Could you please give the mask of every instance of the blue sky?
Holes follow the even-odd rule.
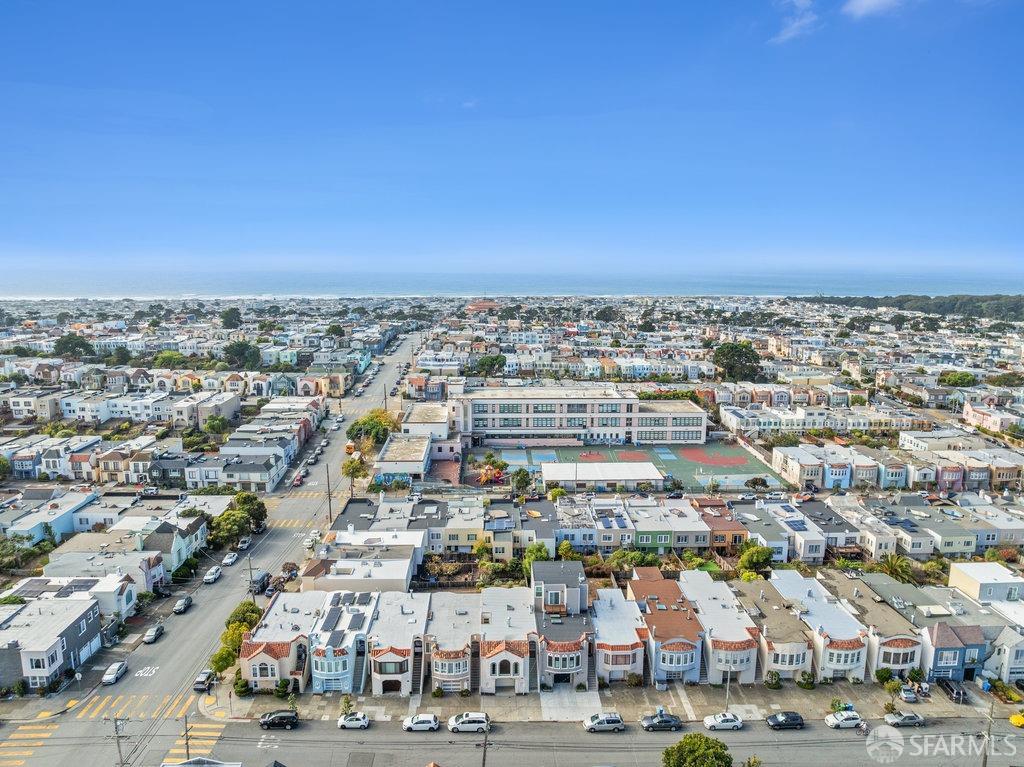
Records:
[[[4,0],[0,19],[0,261],[74,269],[135,268],[152,260],[201,270],[210,264],[365,271],[389,268],[569,271],[578,268],[605,270],[823,266],[930,269],[936,265],[978,267],[1024,262],[1024,173],[1021,32],[1024,4],[1015,0],[676,0],[668,2],[243,2],[105,3]]]

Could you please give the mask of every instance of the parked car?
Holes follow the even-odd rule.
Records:
[[[237,552],[228,552],[222,560],[222,566],[230,566],[237,562],[239,558]]]
[[[909,727],[907,726],[919,727],[923,726],[925,722],[924,718],[918,714],[914,713],[906,713],[898,711],[893,713],[887,714],[884,717],[885,724],[894,727]]]
[[[743,720],[737,715],[730,712],[724,712],[717,714],[705,717],[703,721],[704,727],[709,730],[740,730],[743,726]]]
[[[237,546],[238,550],[243,551],[248,550],[252,544],[252,540],[250,536],[243,536],[238,542]]]
[[[583,726],[586,731],[590,733],[610,731],[615,732],[622,732],[625,728],[625,723],[621,716],[615,712],[606,712],[593,715],[583,721]]]
[[[193,605],[193,600],[190,595],[186,595],[178,600],[174,605],[171,611],[176,614],[183,614]]]
[[[417,715],[406,717],[402,722],[402,729],[405,731],[438,731],[440,724],[437,716],[433,714],[417,714]]]
[[[859,726],[863,720],[859,714],[853,710],[845,710],[828,714],[825,718],[826,725],[833,729],[837,729],[854,728]]]
[[[295,487],[300,487],[303,483],[303,474],[300,472],[295,475],[290,486]]]
[[[105,672],[101,680],[102,685],[111,685],[116,683],[128,670],[128,665],[126,661],[119,661],[111,664]]]
[[[290,710],[278,710],[263,714],[259,720],[260,727],[265,730],[273,728],[281,728],[289,730],[298,725],[299,720],[297,714]]]
[[[207,584],[215,583],[222,575],[222,570],[220,566],[214,565],[206,572],[203,578],[203,582]]]
[[[301,470],[300,474],[303,478],[308,477],[309,473],[309,469],[305,467]]]
[[[770,715],[765,719],[766,723],[772,730],[791,729],[803,729],[804,725],[804,719],[799,713],[790,711],[785,711]]]
[[[143,642],[147,644],[154,644],[165,632],[164,625],[159,623],[150,627],[145,633],[143,637]]]
[[[370,722],[368,716],[362,712],[354,712],[349,714],[340,716],[337,722],[338,729],[368,729]]]
[[[201,692],[209,692],[216,679],[216,675],[211,669],[204,669],[198,674],[193,683],[192,691]]]
[[[489,717],[486,713],[478,712],[464,712],[453,716],[448,720],[447,727],[450,732],[473,732],[482,733],[490,729],[490,721]]]
[[[918,697],[914,687],[907,685],[903,685],[899,692],[899,696],[902,701],[910,703],[914,703],[918,701]]]
[[[677,716],[665,713],[655,713],[657,714],[643,716],[640,720],[640,724],[645,731],[678,731],[682,726],[682,720]]]
[[[669,499],[681,499],[684,497],[684,493],[680,491],[673,491],[669,493],[665,496]]]
[[[951,701],[957,704],[966,704],[968,701],[967,692],[961,683],[947,679],[939,679],[937,683],[939,687],[947,696]]]

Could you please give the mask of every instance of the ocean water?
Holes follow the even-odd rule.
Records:
[[[782,269],[775,271],[649,273],[609,275],[518,273],[494,273],[478,269],[462,272],[348,272],[240,269],[236,271],[172,269],[162,265],[157,269],[117,270],[115,280],[110,279],[111,270],[73,270],[7,269],[0,273],[0,299],[35,298],[144,298],[426,296],[530,296],[715,295],[760,296],[944,294],[1024,294],[1024,271],[946,270],[908,273],[891,271]]]

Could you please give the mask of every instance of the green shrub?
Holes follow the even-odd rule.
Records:
[[[26,693],[27,689],[27,685],[24,679],[20,679],[14,682],[13,689],[14,694],[18,697],[23,697]]]
[[[776,690],[782,687],[780,674],[776,670],[772,670],[765,674],[764,681],[764,685],[766,688]]]
[[[587,685],[581,682],[577,684],[575,688],[577,692],[585,692],[587,689]]]
[[[641,687],[643,684],[643,678],[641,674],[635,673],[629,673],[626,678],[626,685],[629,687]]]
[[[880,668],[875,671],[876,681],[880,684],[884,684],[892,679],[893,673],[890,668]]]
[[[462,697],[469,697],[471,693],[470,694],[470,690],[467,688],[463,688],[458,694]]]
[[[431,694],[432,698],[440,698],[444,696],[444,692],[440,686],[434,688]]]
[[[278,698],[284,700],[288,697],[290,685],[288,679],[280,679],[274,691],[274,695]]]

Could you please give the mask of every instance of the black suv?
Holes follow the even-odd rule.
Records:
[[[939,687],[953,703],[960,704],[966,704],[968,700],[966,691],[961,683],[946,679],[939,679],[937,683]]]
[[[260,727],[265,730],[273,728],[281,728],[289,730],[298,725],[298,717],[296,713],[290,710],[281,710],[266,713],[262,715],[259,720]]]
[[[789,729],[802,729],[804,726],[804,719],[799,713],[793,712],[782,712],[773,714],[766,718],[766,723],[772,730]]]

